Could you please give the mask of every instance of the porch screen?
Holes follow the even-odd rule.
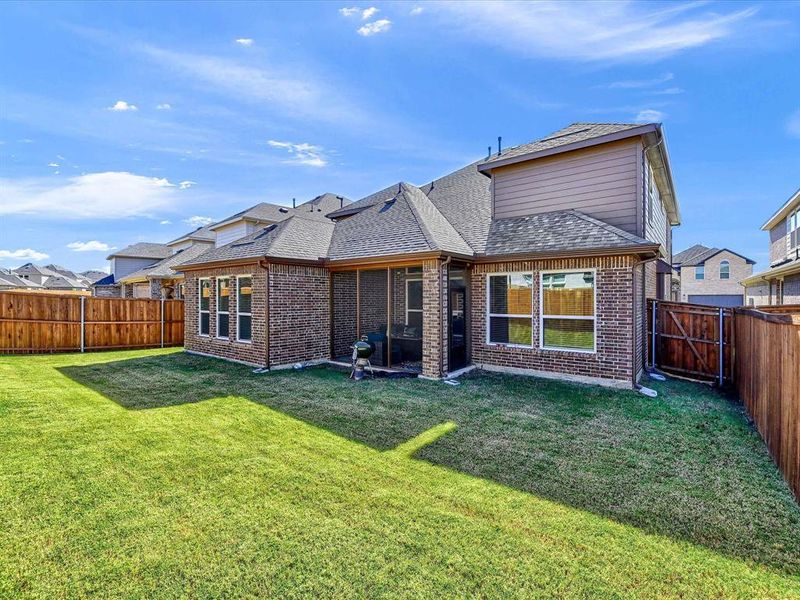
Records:
[[[593,271],[562,273],[542,273],[542,307],[541,311],[542,327],[542,348],[587,351],[595,351],[595,291]]]
[[[495,343],[530,347],[532,343],[532,295],[533,275],[529,273],[510,273],[510,274],[489,275],[488,306],[488,342]]]

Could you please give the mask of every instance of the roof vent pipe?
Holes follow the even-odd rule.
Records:
[[[487,158],[491,157],[492,152],[491,150],[491,146],[490,144],[487,148]]]
[[[292,199],[293,205],[293,209],[296,208],[296,198],[294,198]]]
[[[499,156],[502,152],[502,137],[500,136],[498,136],[498,154]]]

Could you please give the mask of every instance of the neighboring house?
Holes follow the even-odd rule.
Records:
[[[30,280],[23,279],[10,270],[0,268],[0,291],[15,290],[31,290],[42,289],[41,285]]]
[[[672,266],[679,284],[678,301],[714,306],[729,307],[744,305],[744,287],[741,282],[752,274],[755,261],[726,248],[711,248],[697,244],[673,256]]]
[[[105,271],[93,270],[88,270],[78,274],[87,280],[92,284],[99,280],[104,278],[109,275]]]
[[[671,228],[681,222],[661,125],[576,123],[535,142],[511,148],[419,187],[401,182],[329,213],[296,210],[279,222],[264,226],[254,223],[248,236],[221,244],[181,266],[185,276],[185,347],[190,351],[270,368],[329,360],[348,362],[353,342],[365,335],[375,350],[371,363],[439,379],[469,365],[506,372],[547,375],[618,386],[634,386],[644,369],[646,297],[668,297],[671,266]]]
[[[31,263],[27,263],[13,270],[13,273],[19,277],[27,281],[30,281],[42,287],[48,278],[60,276],[59,273],[46,267],[41,267]]]
[[[56,275],[48,278],[43,285],[44,289],[50,290],[73,291],[87,291],[88,287],[84,281],[60,275]]]
[[[762,231],[768,231],[770,236],[770,268],[745,279],[747,303],[752,306],[789,304],[800,304],[800,189],[761,227]]]
[[[172,251],[168,245],[148,242],[140,242],[124,248],[106,257],[110,262],[110,275],[98,280],[91,286],[93,295],[105,297],[150,297],[149,283],[132,284],[127,287],[120,283],[123,278],[141,269],[152,265],[172,255]]]

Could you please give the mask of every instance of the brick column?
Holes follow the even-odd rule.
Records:
[[[425,260],[423,264],[422,272],[423,286],[423,329],[422,352],[422,377],[441,378],[447,371],[447,329],[445,293],[446,289],[446,271],[440,260]]]
[[[162,299],[162,279],[151,279],[150,282],[150,299]]]

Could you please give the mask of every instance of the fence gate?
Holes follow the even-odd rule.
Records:
[[[734,314],[732,308],[720,308],[694,304],[662,301],[650,299],[648,303],[647,323],[648,343],[648,364],[666,372],[692,379],[717,382],[720,386],[733,382],[734,329],[733,324]]]

